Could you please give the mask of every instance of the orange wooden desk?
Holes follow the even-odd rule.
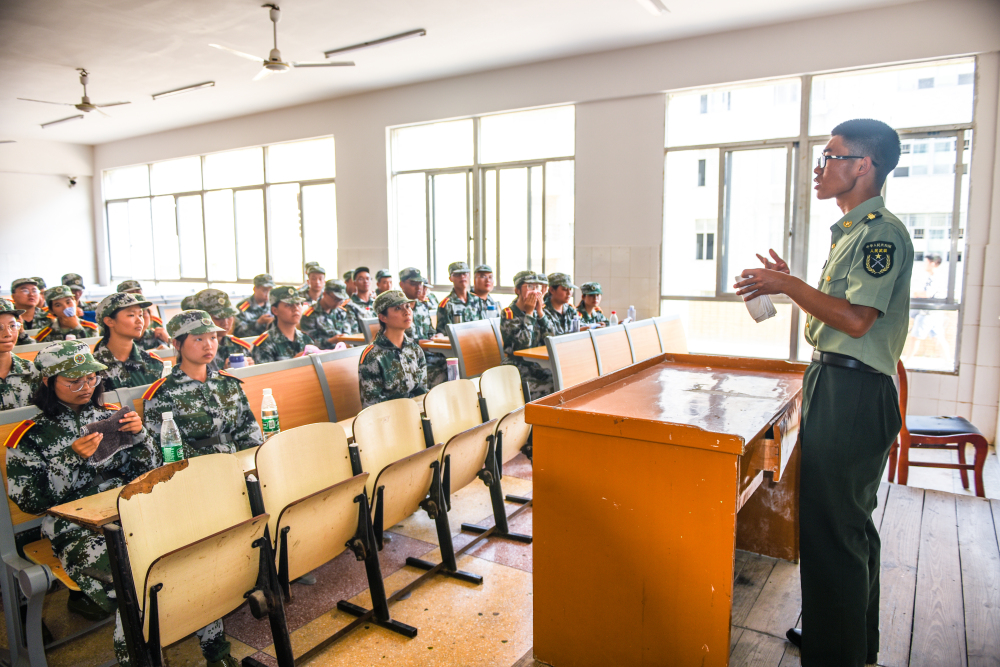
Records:
[[[440,338],[442,339],[422,340],[418,341],[419,346],[423,349],[428,350],[433,350],[443,352],[450,352],[452,348],[450,340],[446,338]]]
[[[527,404],[526,421],[533,425],[534,619],[534,657],[553,666],[621,665],[722,666],[728,665],[735,548],[797,560],[797,436],[803,364],[765,360],[664,354]]]
[[[335,337],[337,342],[343,342],[348,345],[365,345],[365,340],[364,335],[360,333],[355,334],[342,334]]]

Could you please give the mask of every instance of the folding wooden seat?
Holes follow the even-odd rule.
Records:
[[[599,374],[603,376],[621,369],[633,363],[633,355],[626,328],[616,326],[590,330],[589,332],[592,337],[597,354]]]
[[[643,320],[625,324],[624,327],[628,336],[634,364],[662,353],[659,336],[653,320]]]
[[[503,345],[499,327],[499,319],[488,319],[448,325],[448,333],[453,352],[458,360],[460,378],[469,379],[479,377],[484,371],[503,364]]]
[[[485,372],[481,379],[481,393],[484,417],[498,419],[494,449],[496,453],[496,464],[498,475],[502,477],[502,466],[523,452],[530,461],[532,457],[531,435],[533,427],[525,422],[524,396],[518,384],[520,377],[516,368],[511,366],[502,366]],[[526,504],[531,502],[530,498],[511,495],[505,495],[507,501]]]
[[[558,391],[585,381],[593,379],[600,375],[594,343],[589,331],[577,333],[560,335],[546,338],[549,359],[553,372],[554,391]]]
[[[679,315],[674,314],[652,318],[656,328],[662,352],[669,353],[688,354],[688,349],[684,329]]]

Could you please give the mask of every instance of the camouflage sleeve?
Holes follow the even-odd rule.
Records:
[[[367,349],[359,362],[358,378],[362,407],[366,408],[380,402],[382,397],[379,390],[383,383],[381,368],[377,360],[377,356]]]
[[[233,335],[237,337],[243,338],[251,336],[255,334],[255,331],[253,327],[253,323],[246,321],[245,316],[245,312],[241,312],[236,317],[233,331]]]
[[[141,432],[133,436],[133,446],[127,452],[127,460],[121,470],[124,482],[128,483],[141,475],[163,464],[161,450],[158,444],[158,437],[154,438],[149,429],[144,426]]]
[[[437,308],[437,320],[435,329],[436,333],[444,334],[448,334],[447,326],[451,321],[450,313],[447,305],[443,306],[439,305]]]
[[[411,397],[416,397],[428,393],[427,367],[426,358],[422,348],[416,347],[419,352],[419,363],[416,381],[416,385],[411,392]]]
[[[260,446],[264,441],[260,425],[257,422],[246,395],[241,386],[239,392],[240,413],[233,434],[237,449],[242,450]]]
[[[543,312],[542,316],[536,318],[535,331],[536,336],[535,340],[537,345],[544,345],[546,337],[557,335],[557,326],[552,318],[549,314]]]
[[[49,465],[32,439],[30,431],[23,436],[18,447],[7,449],[7,480],[9,497],[22,511],[33,514],[43,514],[48,508],[60,504],[63,500],[53,485],[49,473]]]
[[[277,360],[276,354],[274,352],[274,346],[265,341],[258,345],[254,346],[251,352],[251,356],[255,364],[269,363]]]
[[[302,333],[304,340],[304,344],[309,345],[316,345],[315,341],[314,340],[310,335],[309,333],[303,332]]]

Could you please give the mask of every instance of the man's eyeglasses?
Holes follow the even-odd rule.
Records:
[[[7,332],[16,333],[21,326],[20,320],[15,322],[7,325],[0,324],[0,332]]]
[[[860,159],[864,159],[865,156],[850,156],[852,155],[842,156],[830,155],[822,154],[817,159],[817,168],[824,169],[828,160],[839,160]],[[871,163],[875,166],[874,159]]]
[[[91,387],[95,387],[99,380],[97,374],[93,374],[76,380],[67,380],[66,387],[72,392],[76,393],[83,390],[84,386]]]

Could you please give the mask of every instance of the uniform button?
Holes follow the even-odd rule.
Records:
[[[827,275],[829,276],[826,276],[826,280],[828,283],[831,279],[831,276]]]
[[[836,243],[834,243],[831,245],[831,249],[835,248],[836,247]]]

